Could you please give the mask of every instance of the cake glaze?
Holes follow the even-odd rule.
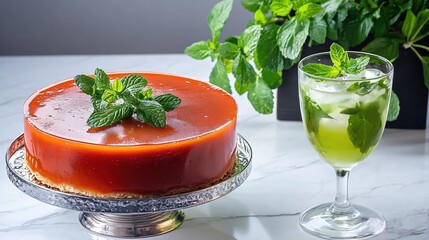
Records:
[[[85,123],[93,109],[88,95],[81,92],[72,79],[49,86],[33,94],[24,104],[24,133],[27,164],[38,180],[49,186],[58,188],[63,191],[98,197],[141,197],[167,195],[201,188],[219,181],[232,169],[235,159],[235,146],[237,107],[235,101],[228,93],[207,83],[177,76],[151,73],[134,73],[140,74],[149,80],[148,87],[153,88],[154,96],[164,93],[172,93],[182,99],[181,105],[176,109],[167,113],[167,123],[165,128],[156,128],[140,122],[133,117],[122,121],[112,126],[100,128],[91,128]],[[120,78],[130,73],[108,74],[111,79]]]

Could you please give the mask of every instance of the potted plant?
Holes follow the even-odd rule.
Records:
[[[394,90],[401,98],[402,112],[409,110],[413,113],[424,115],[417,128],[424,128],[426,121],[427,104],[429,81],[429,0],[366,0],[362,1],[330,0],[242,0],[241,3],[244,8],[254,13],[254,18],[249,21],[248,25],[240,35],[227,37],[224,42],[220,41],[221,33],[231,11],[233,0],[222,0],[213,7],[207,19],[212,38],[206,41],[196,42],[185,49],[185,53],[196,59],[210,58],[215,64],[209,78],[211,82],[232,94],[232,88],[229,76],[230,72],[235,79],[233,87],[240,96],[246,93],[249,100],[256,111],[263,114],[273,113],[274,103],[273,90],[278,89],[278,119],[299,119],[299,112],[296,82],[296,63],[304,56],[313,52],[328,51],[331,42],[335,41],[347,49],[366,51],[380,55],[394,62],[395,70]],[[392,121],[398,118],[399,110],[399,100],[397,94],[392,95],[388,120]],[[424,95],[417,99],[422,106],[420,110],[415,107],[416,95]],[[410,96],[414,102],[404,104],[403,98]],[[294,116],[282,115],[290,109],[295,110]],[[405,62],[405,67],[396,66],[400,60]],[[398,94],[399,90],[410,90],[404,94]],[[291,103],[288,108],[284,109],[284,103]],[[406,56],[410,57],[415,63],[410,63]],[[417,70],[411,70],[407,67],[417,67]],[[411,129],[417,126],[404,126]],[[404,84],[396,83],[403,80]],[[284,93],[284,88],[290,93]]]

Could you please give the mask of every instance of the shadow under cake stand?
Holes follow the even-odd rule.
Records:
[[[25,160],[24,138],[22,134],[10,144],[6,157],[7,174],[10,180],[19,190],[36,199],[54,206],[83,212],[79,215],[80,223],[89,230],[99,234],[116,237],[148,237],[163,234],[173,230],[181,225],[185,216],[181,209],[192,207],[215,200],[229,193],[242,184],[251,172],[252,150],[248,142],[241,136],[237,134],[237,157],[234,168],[233,173],[211,186],[203,189],[169,196],[146,198],[114,199],[98,198],[63,192],[57,189],[49,187],[36,180],[27,167]]]

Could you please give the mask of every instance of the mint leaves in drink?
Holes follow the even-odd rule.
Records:
[[[351,74],[357,74],[365,70],[365,68],[368,64],[370,59],[369,56],[364,56],[352,59],[350,59],[346,51],[337,43],[333,43],[330,47],[330,56],[333,66],[317,63],[311,63],[304,66],[302,68],[303,71],[310,74],[321,77],[330,78],[336,78],[342,75]]]
[[[91,100],[94,110],[87,120],[87,124],[91,127],[103,127],[112,125],[135,114],[140,121],[155,127],[162,128],[166,126],[166,113],[175,109],[180,105],[181,99],[174,95],[168,93],[159,95],[154,98],[152,88],[145,88],[148,82],[143,76],[135,74],[131,74],[118,79],[110,80],[108,75],[102,70],[97,68],[93,77],[85,75],[77,75],[74,79],[76,84],[82,91],[82,92],[91,96]]]
[[[367,153],[369,149],[377,144],[379,138],[382,133],[382,124],[380,116],[380,104],[376,101],[368,105],[357,104],[356,108],[350,109],[345,109],[342,113],[351,115],[348,121],[347,130],[350,140],[357,149],[358,147],[361,153]]]
[[[319,63],[311,63],[302,67],[303,72],[313,75],[308,77],[313,80],[324,86],[337,87],[342,90],[324,95],[323,91],[316,94],[309,95],[305,88],[301,87],[300,91],[303,96],[304,115],[307,131],[310,133],[314,133],[313,137],[315,142],[329,141],[329,134],[332,129],[338,127],[337,131],[347,131],[347,135],[350,142],[355,149],[358,149],[362,156],[368,153],[377,143],[383,131],[384,126],[383,119],[391,92],[387,76],[383,76],[378,79],[365,79],[363,72],[367,75],[373,71],[377,72],[379,70],[371,69],[365,70],[370,61],[370,56],[363,56],[356,58],[351,58],[345,50],[339,45],[334,43],[331,46],[329,55],[331,59],[332,65],[327,65]],[[359,76],[363,75],[361,80],[349,82],[348,77],[356,74]],[[333,81],[324,81],[325,78],[338,79]],[[328,118],[322,125],[321,118]],[[312,100],[310,96],[318,97]],[[319,104],[323,102],[323,109]],[[318,147],[324,147],[323,143]],[[327,148],[322,151],[330,151]],[[313,92],[318,90],[312,89]],[[348,116],[346,119],[344,115]]]
[[[332,119],[332,117],[327,114],[327,113],[323,111],[319,105],[308,97],[309,96],[304,96],[303,102],[304,106],[304,110],[306,111],[305,117],[305,121],[308,133],[309,132],[318,133],[319,129],[319,123],[322,118],[328,118]]]

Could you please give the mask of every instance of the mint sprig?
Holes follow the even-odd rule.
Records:
[[[166,113],[175,109],[180,105],[181,99],[171,93],[163,94],[153,97],[153,92],[151,88],[145,88],[148,82],[143,76],[135,74],[131,74],[115,80],[111,81],[108,75],[102,70],[97,68],[93,77],[85,75],[77,75],[74,79],[77,86],[82,92],[91,96],[91,100],[94,110],[89,117],[87,121],[87,125],[94,128],[101,127],[110,126],[135,114],[141,122],[145,122],[154,127],[163,128],[166,124]]]
[[[316,76],[330,78],[336,78],[342,75],[351,74],[357,74],[364,71],[370,60],[369,56],[363,56],[356,58],[350,58],[345,50],[337,43],[333,43],[330,47],[330,56],[333,66],[317,63],[310,63],[302,67],[302,70],[305,72]]]

